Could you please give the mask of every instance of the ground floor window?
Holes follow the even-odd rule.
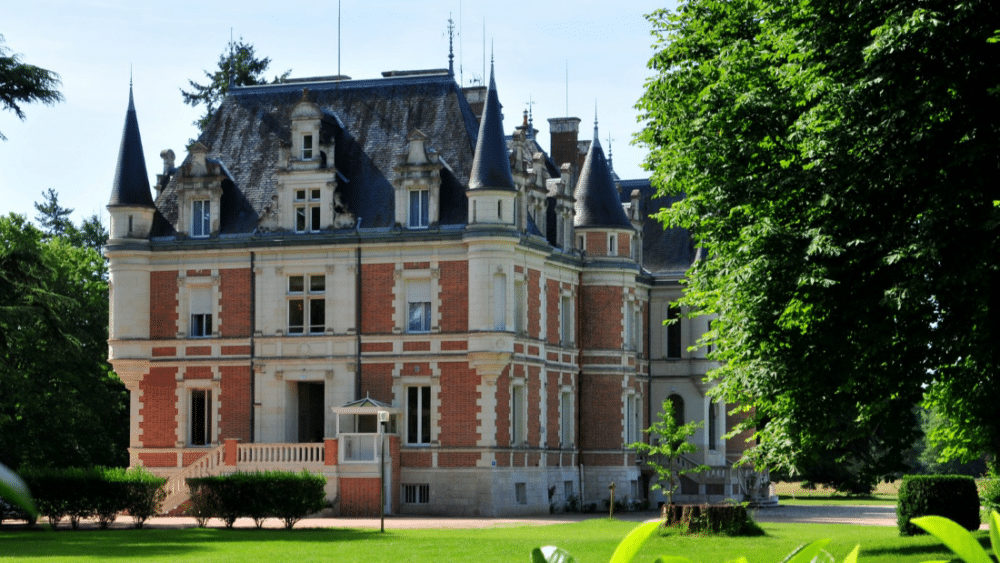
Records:
[[[190,397],[190,444],[193,446],[205,446],[212,444],[211,395],[211,390],[207,389],[192,389]]]
[[[429,484],[403,484],[402,487],[403,491],[402,492],[403,502],[407,504],[429,504]]]

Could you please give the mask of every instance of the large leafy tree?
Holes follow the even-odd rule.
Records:
[[[124,465],[127,461],[126,447],[128,438],[127,391],[107,363],[108,289],[104,260],[95,249],[74,244],[66,237],[46,238],[42,232],[27,222],[23,216],[13,214],[0,218],[0,404],[0,462],[11,467],[46,466]]]
[[[24,63],[20,55],[12,53],[10,49],[4,46],[4,38],[0,34],[0,105],[6,110],[13,111],[19,119],[24,120],[25,114],[21,106],[25,104],[38,102],[50,105],[63,100],[63,96],[57,89],[61,83],[58,74],[36,66]],[[6,140],[5,136],[0,132],[0,140]]]
[[[213,116],[216,109],[228,91],[231,83],[236,86],[247,86],[267,84],[265,74],[271,62],[270,57],[257,58],[252,44],[245,43],[241,37],[238,41],[230,42],[226,51],[219,56],[218,68],[212,72],[204,71],[205,76],[209,81],[203,85],[189,79],[190,91],[180,89],[185,103],[194,107],[205,105],[205,114],[193,123],[202,131],[206,128]],[[272,83],[283,82],[292,71],[288,70],[274,77]]]
[[[684,303],[699,314],[718,314],[706,341],[715,342],[717,394],[753,409],[746,426],[756,426],[759,443],[750,456],[783,471],[808,471],[831,465],[845,466],[862,485],[903,468],[903,454],[919,431],[916,404],[925,401],[954,423],[941,426],[946,456],[972,458],[981,452],[1000,453],[1000,345],[1000,111],[1000,6],[991,0],[893,0],[784,2],[776,0],[696,0],[650,15],[657,47],[645,93],[639,103],[646,124],[637,141],[651,149],[647,163],[661,192],[688,196],[659,215],[667,224],[689,228],[709,257],[692,267]]]

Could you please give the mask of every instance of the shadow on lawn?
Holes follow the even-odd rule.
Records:
[[[898,556],[928,554],[937,556],[941,554],[943,549],[946,550],[940,542],[936,542],[923,545],[898,546],[890,548],[874,548],[866,549],[863,544],[859,555],[868,556],[890,556],[894,555]],[[974,533],[977,540],[982,547],[989,551],[991,548],[991,543],[987,532]],[[917,537],[928,537],[926,536],[914,536]],[[863,560],[860,556],[858,560]]]
[[[369,539],[391,539],[395,534],[369,530],[308,528],[288,530],[267,529],[263,530],[249,529],[228,530],[219,528],[155,529],[82,530],[74,531],[64,529],[54,532],[42,526],[31,528],[0,527],[0,543],[5,557],[19,559],[85,556],[102,560],[123,560],[134,561],[157,557],[171,556],[178,557],[215,549],[220,544],[276,541],[293,542],[336,542]]]

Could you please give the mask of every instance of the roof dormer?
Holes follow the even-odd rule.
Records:
[[[292,110],[290,117],[290,129],[291,133],[290,146],[288,157],[288,167],[294,170],[307,170],[327,167],[327,156],[333,154],[332,137],[326,139],[322,138],[323,129],[322,124],[324,115],[319,106],[310,100],[308,88],[304,88],[302,97]]]
[[[440,216],[440,201],[441,170],[444,164],[435,150],[428,147],[428,137],[418,129],[414,129],[407,136],[408,145],[406,151],[400,155],[399,164],[395,167],[396,177],[394,181],[395,195],[395,219],[397,224],[409,229],[424,229],[437,224]]]
[[[176,230],[192,238],[206,238],[218,235],[220,230],[222,183],[227,177],[219,162],[208,158],[209,148],[201,142],[197,142],[188,149],[188,159],[178,170],[175,177],[178,183],[178,216]]]

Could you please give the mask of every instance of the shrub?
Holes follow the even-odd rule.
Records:
[[[231,528],[237,518],[245,516],[253,518],[257,528],[261,527],[267,517],[280,517],[289,529],[304,516],[319,511],[326,505],[324,488],[325,477],[304,471],[300,473],[269,471],[270,472],[236,473],[228,475],[187,479],[192,492],[191,503],[187,512],[196,518],[201,526],[211,517],[220,517],[225,523],[227,528]]]
[[[980,522],[978,493],[973,478],[969,476],[951,475],[905,475],[898,491],[897,522],[901,535],[911,535],[924,533],[920,528],[912,524],[911,520],[920,516],[935,515],[950,519],[969,530],[978,529]]]
[[[662,515],[665,526],[676,526],[690,533],[702,533],[721,534],[729,536],[754,536],[763,535],[764,531],[753,520],[745,505],[740,504],[712,505],[671,504],[662,506]]]
[[[120,477],[124,486],[123,497],[125,501],[125,509],[133,519],[134,528],[141,529],[148,518],[158,514],[166,495],[164,488],[167,479],[155,476],[142,467],[137,467],[124,472]]]

